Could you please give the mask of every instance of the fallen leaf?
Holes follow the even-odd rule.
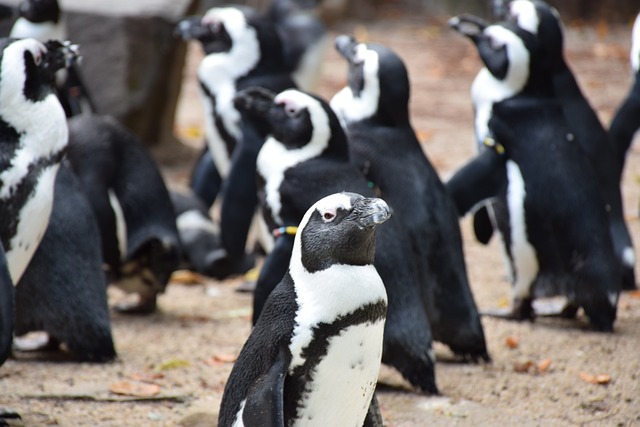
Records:
[[[519,345],[519,340],[517,337],[513,336],[508,336],[505,340],[505,344],[508,348],[513,349],[517,348]]]
[[[535,364],[530,360],[525,361],[527,362],[515,362],[513,366],[514,366],[514,371],[520,373],[528,373]]]
[[[640,290],[634,290],[629,292],[628,291],[628,295],[631,299],[632,298],[640,299]]]
[[[537,366],[539,373],[546,373],[549,369],[551,365],[552,362],[551,359],[545,359],[539,362],[538,362]]]
[[[153,384],[136,382],[134,383],[126,381],[122,381],[111,384],[109,388],[110,392],[121,395],[130,396],[143,397],[154,396],[160,393],[160,386]]]
[[[500,298],[499,299],[497,303],[498,308],[509,308],[511,303],[509,298],[504,296]]]
[[[212,359],[225,363],[234,363],[237,359],[237,355],[233,354],[214,354]]]
[[[605,385],[611,383],[611,378],[609,374],[602,374],[592,375],[585,372],[580,372],[579,376],[583,381],[588,383],[593,384]]]
[[[128,376],[131,380],[149,383],[155,383],[156,381],[165,378],[164,374],[156,372],[147,372],[143,373],[134,373]]]
[[[173,358],[163,362],[159,364],[155,369],[159,371],[168,370],[184,367],[188,367],[192,366],[190,362],[182,359]]]
[[[173,272],[170,278],[170,282],[186,285],[201,284],[205,283],[205,279],[199,274],[190,270],[178,270]]]
[[[416,133],[418,139],[421,143],[425,143],[432,139],[434,134],[434,131],[432,130],[418,129]]]

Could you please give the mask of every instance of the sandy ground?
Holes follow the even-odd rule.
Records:
[[[159,301],[160,312],[147,317],[129,317],[113,313],[113,331],[119,358],[114,364],[98,365],[43,360],[23,353],[0,368],[0,405],[22,413],[26,425],[49,426],[195,426],[214,425],[224,383],[232,367],[232,361],[248,335],[251,295],[234,292],[239,279],[220,282],[204,279],[193,285],[173,282]],[[430,397],[416,394],[393,369],[382,367],[378,396],[387,426],[587,425],[592,426],[640,426],[640,357],[640,297],[626,293],[620,300],[615,334],[602,334],[589,331],[583,315],[574,321],[539,319],[534,323],[520,323],[482,318],[493,363],[477,365],[457,363],[446,348],[437,344],[437,380],[442,396]],[[429,158],[444,179],[474,154],[472,142],[472,114],[468,92],[473,77],[479,68],[476,52],[469,42],[446,28],[443,22],[426,24],[405,19],[362,26],[345,25],[337,31],[356,33],[392,47],[406,59],[413,85],[412,119]],[[587,27],[569,26],[566,44],[568,59],[581,85],[606,124],[630,86],[628,55],[630,27]],[[497,242],[482,247],[472,238],[469,217],[461,220],[469,277],[479,309],[498,307],[508,301],[509,290]],[[201,111],[196,95],[194,67],[200,57],[198,49],[191,49],[176,131],[188,148],[200,145]],[[628,220],[637,245],[640,240],[638,172],[640,156],[637,146],[629,154],[623,185]],[[346,65],[329,49],[318,92],[330,98],[344,83]],[[163,163],[165,175],[172,185],[184,185],[194,150],[182,150],[189,161]],[[116,387],[137,387],[139,398],[109,392]]]

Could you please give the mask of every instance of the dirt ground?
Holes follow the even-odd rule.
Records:
[[[234,292],[241,279],[220,282],[204,279],[192,285],[173,281],[159,301],[160,312],[144,318],[113,314],[113,330],[119,361],[105,365],[50,361],[22,353],[0,368],[0,406],[20,412],[27,426],[214,426],[224,383],[232,367],[232,361],[248,335],[251,295]],[[539,319],[530,324],[482,318],[492,363],[478,365],[457,363],[446,348],[436,343],[438,397],[417,395],[392,368],[382,367],[378,396],[386,426],[490,426],[494,425],[553,426],[577,425],[596,426],[640,426],[640,297],[629,292],[621,297],[614,334],[589,332],[584,315],[574,321]],[[444,20],[427,24],[405,18],[363,26],[343,25],[332,33],[356,31],[359,36],[391,46],[406,60],[412,82],[412,119],[426,152],[444,180],[474,154],[469,87],[480,65],[471,43],[447,28]],[[569,61],[589,99],[607,124],[631,84],[628,62],[630,27],[582,26],[570,23],[565,44]],[[472,239],[469,217],[461,221],[470,282],[480,310],[505,305],[510,292],[496,239],[485,247]],[[191,47],[176,129],[185,145],[184,156],[158,155],[171,186],[184,185],[202,130],[202,114],[196,92],[194,69],[200,54],[196,46]],[[640,224],[638,220],[640,153],[637,142],[628,157],[623,185],[626,213],[636,245],[640,245]],[[329,48],[318,92],[328,98],[344,84],[346,65]],[[119,388],[138,397],[112,393]],[[119,297],[112,289],[109,296]]]

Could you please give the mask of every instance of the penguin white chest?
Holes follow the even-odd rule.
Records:
[[[512,279],[514,284],[513,293],[514,297],[519,298],[528,297],[530,294],[530,288],[538,273],[539,267],[535,250],[529,242],[526,228],[525,203],[526,192],[525,183],[520,170],[517,164],[510,160],[506,163],[508,179],[507,201],[510,216],[511,236],[511,254],[513,258],[514,272],[514,276]]]
[[[300,401],[295,426],[361,426],[370,405],[377,382],[381,358],[384,320],[351,326],[329,340],[327,354],[314,369],[312,381],[307,384],[307,392]]]
[[[58,164],[48,167],[43,170],[36,186],[18,214],[18,221],[16,233],[10,243],[11,249],[7,251],[6,256],[12,281],[16,284],[24,272],[44,235],[48,224],[53,205],[53,195],[55,179],[59,166]]]

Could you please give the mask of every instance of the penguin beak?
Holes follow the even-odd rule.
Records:
[[[61,42],[58,40],[50,40],[45,43],[45,47],[47,48],[47,52],[44,57],[43,65],[45,68],[54,72],[60,69],[69,67],[75,63],[77,63],[81,60],[81,56],[79,54],[78,46],[68,41]]]
[[[211,33],[210,28],[202,24],[202,16],[191,16],[179,22],[174,30],[174,35],[185,41],[192,40],[200,40],[210,35]]]
[[[376,226],[383,223],[391,217],[391,209],[384,200],[377,198],[363,198],[355,201],[353,208],[353,214],[355,217],[355,221],[363,228],[368,228]]]
[[[250,87],[237,92],[234,98],[234,105],[238,110],[259,115],[266,115],[270,108],[272,107],[276,94],[270,90],[260,87]]]
[[[352,36],[345,35],[341,35],[336,38],[335,43],[335,47],[338,53],[351,63],[355,56],[355,48],[358,43]]]
[[[449,26],[463,35],[475,41],[489,24],[487,21],[475,16],[465,14],[451,18],[448,22]]]

